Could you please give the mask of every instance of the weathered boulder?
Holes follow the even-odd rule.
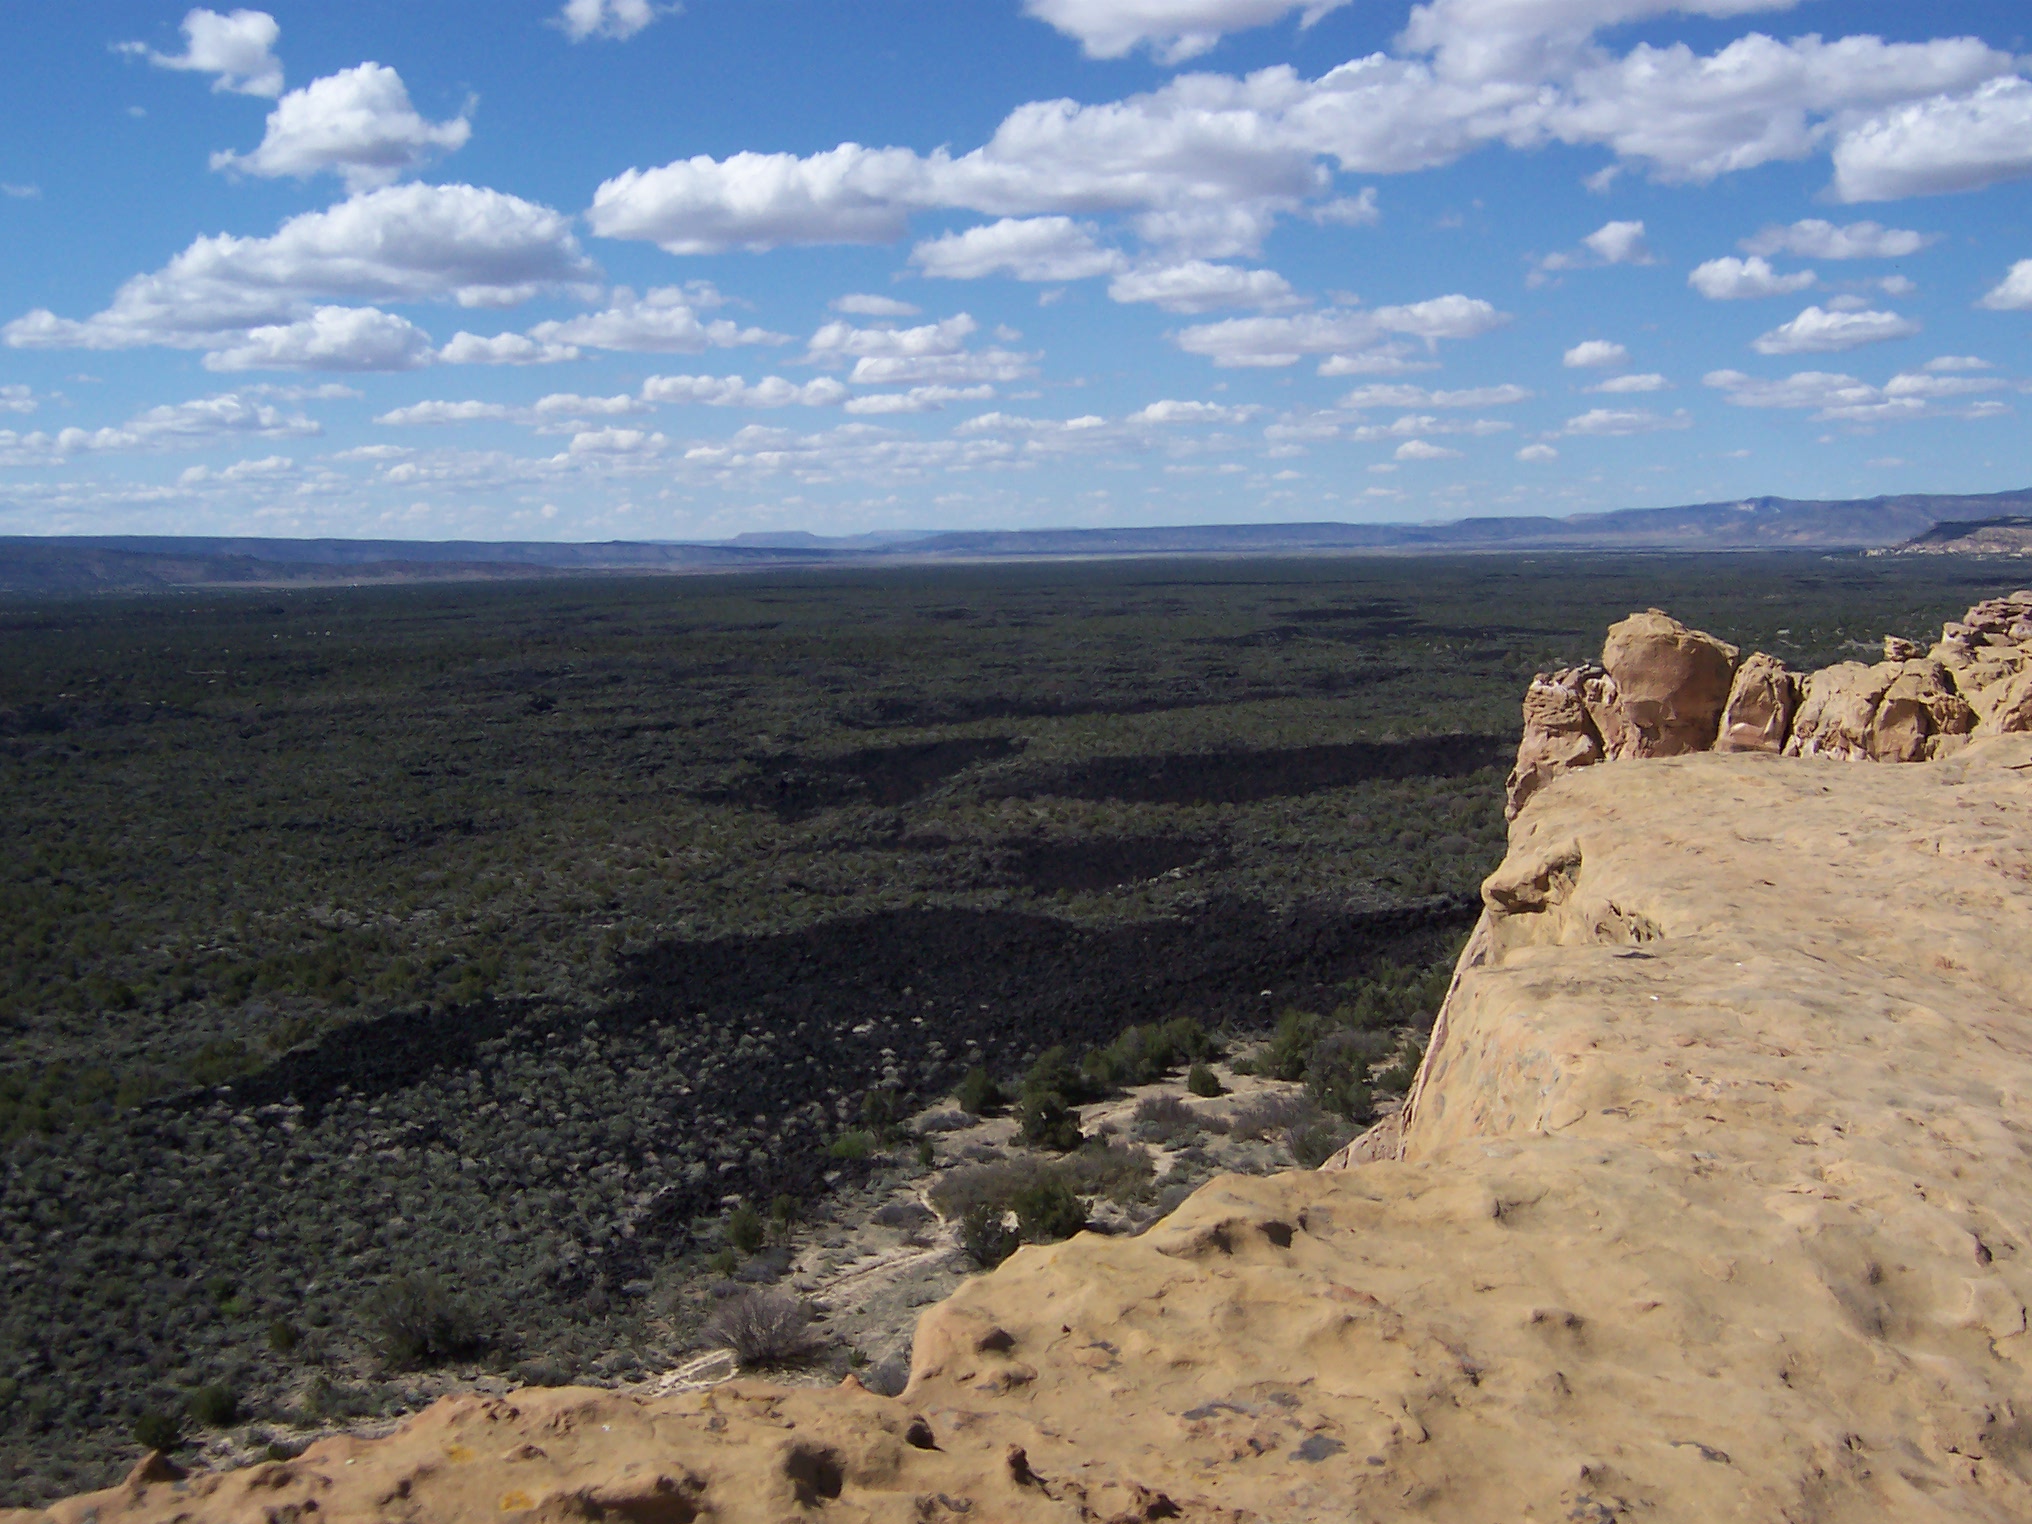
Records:
[[[1758,651],[1745,660],[1737,670],[1723,713],[1714,749],[1721,752],[1780,752],[1784,747],[1798,702],[1800,679],[1777,658]]]
[[[1902,672],[1900,664],[1886,662],[1871,667],[1858,662],[1843,662],[1808,675],[1803,682],[1800,703],[1783,754],[1787,756],[1830,756],[1850,761],[1870,758],[1870,724],[1886,691]]]
[[[2001,598],[1985,600],[1972,607],[1959,623],[1964,630],[1992,639],[2002,639],[2013,643],[2032,639],[2032,591],[2019,590]]]
[[[1738,658],[1738,649],[1655,609],[1629,617],[1610,628],[1601,663],[1614,685],[1614,702],[1594,716],[1608,759],[1664,757],[1709,750],[1714,743]]]
[[[1968,702],[1978,717],[1981,728],[1987,732],[2010,734],[2032,731],[2032,662],[1978,687],[1962,686]]]
[[[1976,726],[1976,714],[1956,690],[1953,677],[1942,663],[1921,659],[1901,662],[1899,673],[1886,688],[1871,719],[1867,736],[1867,751],[1874,761],[1909,762],[1933,759],[1955,749]]]
[[[1524,725],[1517,760],[1506,782],[1506,817],[1514,819],[1525,802],[1557,774],[1604,760],[1603,743],[1588,709],[1587,688],[1602,678],[1601,668],[1573,667],[1534,677],[1523,704]]]

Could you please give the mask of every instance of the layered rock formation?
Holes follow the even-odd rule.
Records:
[[[1910,641],[1887,636],[1882,663],[1847,662],[1804,676],[1789,672],[1778,658],[1759,651],[1738,664],[1738,649],[1654,609],[1611,626],[1600,665],[1569,668],[1535,677],[1524,703],[1524,735],[1506,790],[1506,813],[1513,821],[1536,791],[1562,772],[1601,761],[1670,756],[1712,749],[1894,762],[1922,761],[1949,755],[1974,734],[2032,731],[2032,591],[1975,605],[1962,620],[1945,624],[1940,642],[1924,654]]]
[[[2032,736],[1980,734],[1953,755],[1906,767],[1851,767],[1770,748],[1784,684],[1741,663],[1712,723],[1740,726],[1743,746],[1570,770],[1544,784],[1517,822],[1407,1107],[1396,1155],[1338,1170],[1214,1181],[1146,1235],[1028,1248],[923,1316],[910,1385],[899,1400],[738,1382],[669,1399],[572,1389],[444,1401],[385,1440],[329,1439],[292,1461],[179,1480],[153,1461],[122,1487],[52,1509],[57,1520],[735,1520],[1658,1521],[2018,1521],[2032,1516],[2032,1132],[2032,1014],[2024,1001],[2032,911]],[[1965,696],[2023,676],[1982,629],[1960,668],[1938,658]],[[1867,723],[1823,694],[1814,734],[1869,736],[1897,681],[1885,683]],[[1699,719],[1676,704],[1653,714],[1655,738]],[[1930,675],[1898,700],[1931,704]]]

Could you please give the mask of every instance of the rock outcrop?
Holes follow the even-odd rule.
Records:
[[[1651,609],[1611,627],[1600,667],[1569,668],[1536,677],[1526,698],[1518,761],[1506,786],[1506,814],[1515,820],[1531,796],[1559,773],[1598,762],[1709,750],[1911,763],[1948,756],[1972,735],[2032,732],[2032,591],[1980,603],[1943,630],[1942,639],[1929,652],[1898,636],[1886,637],[1881,663],[1844,662],[1801,677],[1760,651],[1737,664],[1737,649]],[[1554,698],[1577,694],[1587,722],[1576,735],[1570,704]]]

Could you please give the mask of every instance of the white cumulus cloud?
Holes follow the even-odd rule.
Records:
[[[1272,24],[1297,11],[1306,27],[1350,0],[1025,0],[1025,11],[1079,42],[1087,57],[1101,59],[1120,58],[1140,46],[1146,47],[1162,62],[1175,65],[1211,50],[1224,34]]]
[[[1339,399],[1339,406],[1353,410],[1382,407],[1397,408],[1433,407],[1446,408],[1469,408],[1510,405],[1528,400],[1535,394],[1527,388],[1508,383],[1496,386],[1448,390],[1432,390],[1408,384],[1375,384],[1355,389]]]
[[[540,343],[522,334],[510,333],[482,336],[461,330],[437,352],[437,360],[448,364],[522,365],[556,363],[580,358],[580,351],[576,346],[551,343]]]
[[[649,377],[643,384],[641,396],[650,403],[704,404],[709,406],[766,408],[837,405],[848,400],[848,388],[832,377],[821,377],[802,384],[771,375],[750,386],[741,376],[719,377],[681,375]]]
[[[1451,294],[1415,303],[1369,309],[1338,308],[1287,317],[1239,318],[1185,328],[1175,336],[1180,347],[1225,367],[1277,367],[1292,364],[1307,354],[1352,354],[1391,333],[1434,343],[1442,339],[1468,339],[1481,336],[1511,320],[1486,300]]]
[[[1461,458],[1462,452],[1451,448],[1434,445],[1422,439],[1410,439],[1399,445],[1393,454],[1397,461],[1435,461]]]
[[[1127,215],[1139,236],[1182,257],[1219,258],[1254,251],[1277,217],[1336,203],[1328,162],[1342,174],[1401,173],[1448,164],[1484,146],[1600,145],[1665,179],[1699,181],[1821,151],[1835,125],[2013,75],[2015,59],[1971,37],[1893,44],[1874,37],[1743,37],[1712,54],[1642,43],[1619,56],[1591,42],[1594,29],[1681,7],[1634,0],[1526,5],[1505,0],[1440,0],[1414,10],[1405,52],[1357,58],[1310,81],[1284,65],[1238,77],[1189,74],[1147,93],[1112,102],[1035,101],[1015,108],[982,146],[961,154],[845,143],[810,155],[747,152],[628,170],[600,185],[587,218],[600,236],[645,239],[686,255],[796,243],[897,241],[915,211],[965,209],[996,217]],[[1613,223],[1575,260],[1643,259],[1641,241]]]
[[[1874,343],[1907,337],[1920,332],[1920,325],[1893,312],[1873,310],[1831,311],[1816,305],[1807,307],[1792,320],[1758,337],[1751,347],[1766,355],[1839,352]]]
[[[1249,269],[1201,260],[1189,260],[1175,263],[1145,265],[1119,273],[1109,285],[1110,298],[1119,303],[1151,303],[1165,311],[1184,314],[1199,314],[1224,308],[1247,307],[1271,310],[1299,305],[1300,301],[1284,277],[1268,269]]]
[[[1237,424],[1247,422],[1263,410],[1253,405],[1233,406],[1202,401],[1165,399],[1150,404],[1127,416],[1126,423],[1160,425],[1183,424]]]
[[[699,314],[700,293],[687,287],[654,287],[639,297],[629,288],[617,286],[611,294],[608,308],[567,319],[542,322],[529,329],[529,337],[540,344],[574,346],[627,352],[696,353],[711,347],[788,343],[789,337],[722,318],[704,319]]]
[[[996,394],[993,385],[981,384],[967,387],[939,385],[914,387],[905,392],[875,393],[855,397],[844,403],[844,412],[854,415],[893,415],[926,413],[940,410],[949,402],[988,400]]]
[[[1971,190],[2032,174],[2032,82],[2020,77],[1993,78],[1968,94],[1943,94],[1901,105],[1844,133],[1834,148],[1835,190],[1843,201],[1860,202]]]
[[[626,40],[649,26],[661,11],[678,9],[676,5],[656,6],[649,0],[568,0],[553,21],[574,43],[595,38]]]
[[[262,142],[248,155],[220,151],[211,155],[210,168],[267,177],[307,178],[329,170],[342,176],[349,190],[357,192],[392,183],[439,152],[455,151],[469,140],[471,129],[467,116],[433,124],[416,112],[397,70],[371,62],[321,78],[282,97],[268,118]]]
[[[41,309],[10,322],[0,333],[15,348],[124,349],[151,345],[220,350],[245,341],[249,330],[306,320],[332,298],[360,303],[448,299],[469,307],[505,305],[585,281],[592,273],[561,213],[498,191],[467,186],[410,184],[366,193],[322,211],[299,214],[266,239],[219,235],[199,238],[160,270],[125,281],[107,308],[85,320],[70,320]]]
[[[1812,421],[1871,425],[1946,415],[1964,417],[1994,416],[2003,409],[1994,400],[1943,408],[1938,404],[2005,387],[2006,383],[1995,378],[1902,372],[1880,387],[1846,374],[1810,371],[1775,380],[1757,379],[1737,370],[1719,370],[1704,376],[1704,385],[1720,390],[1729,404],[1748,408],[1812,410]]]
[[[1549,445],[1541,443],[1536,443],[1519,448],[1514,457],[1521,462],[1530,463],[1542,463],[1558,459],[1559,453],[1557,449]]]
[[[1938,240],[1938,235],[1887,227],[1869,220],[1839,226],[1822,219],[1805,219],[1786,226],[1770,226],[1738,243],[1744,253],[1761,256],[1788,254],[1798,257],[1836,260],[1900,258],[1915,254]]]
[[[1098,245],[1092,228],[1061,215],[1018,219],[1010,217],[917,244],[910,257],[928,278],[971,279],[1003,273],[1022,281],[1055,282],[1076,280],[1119,271],[1126,261],[1119,251]]]
[[[1746,259],[1727,256],[1703,262],[1689,273],[1688,285],[1711,300],[1738,300],[1792,294],[1815,285],[1818,276],[1811,270],[1780,275],[1762,256],[1752,256]]]
[[[1623,344],[1605,340],[1588,340],[1575,345],[1564,352],[1563,363],[1567,368],[1606,368],[1624,365],[1628,362],[1629,352]]]
[[[1563,432],[1575,436],[1622,437],[1690,428],[1692,424],[1691,416],[1682,410],[1670,415],[1662,415],[1644,410],[1621,410],[1597,408],[1567,420]]]
[[[276,369],[328,371],[398,371],[416,369],[431,363],[434,356],[429,335],[405,318],[373,308],[325,306],[292,323],[255,326],[239,341],[205,355],[205,367],[217,371]]]
[[[880,318],[907,318],[921,315],[921,309],[908,302],[878,294],[850,293],[833,300],[829,305],[833,310],[852,315]]]
[[[283,68],[272,52],[281,32],[278,23],[266,12],[244,9],[225,14],[198,7],[187,13],[181,26],[187,43],[180,55],[165,55],[137,42],[118,44],[118,51],[145,58],[157,67],[214,74],[213,89],[270,98],[282,93],[284,78]]]
[[[1589,393],[1619,395],[1652,393],[1670,388],[1670,383],[1664,375],[1656,373],[1634,373],[1610,378],[1585,389]]]
[[[1982,297],[1980,305],[1991,310],[2021,310],[2032,309],[2032,258],[2016,262],[2003,280]]]

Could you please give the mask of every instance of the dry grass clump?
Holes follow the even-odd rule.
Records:
[[[730,1297],[720,1303],[701,1331],[705,1342],[729,1349],[744,1368],[772,1367],[794,1363],[815,1353],[819,1343],[811,1330],[812,1312],[807,1302],[775,1291],[747,1291]]]

